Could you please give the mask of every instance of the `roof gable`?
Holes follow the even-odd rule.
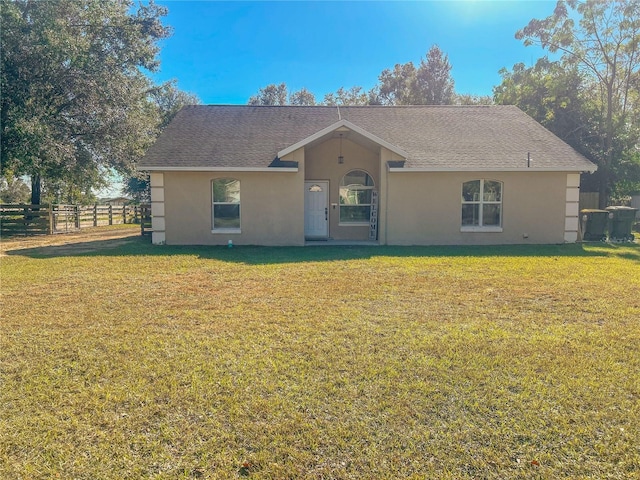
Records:
[[[361,128],[345,119],[342,119],[335,123],[292,145],[278,152],[278,157],[283,157],[293,152],[298,149],[306,146],[318,140],[329,137],[333,132],[340,131],[340,129],[347,129],[355,132],[365,138],[379,145],[384,147],[402,157],[406,158],[408,155],[405,151],[394,145]]]

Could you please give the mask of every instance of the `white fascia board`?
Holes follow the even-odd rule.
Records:
[[[343,126],[345,120],[342,120],[331,125],[300,141],[278,152],[277,153],[277,157],[282,159],[285,156],[326,135]]]
[[[387,170],[392,173],[403,172],[409,173],[412,172],[491,172],[565,172],[569,173],[580,172],[587,172],[592,173],[596,171],[597,167],[588,170],[567,168],[568,167],[548,167],[538,168],[516,167],[503,168],[499,167],[480,168],[474,167],[460,167],[456,168],[452,167],[433,167],[405,168],[391,167]]]
[[[291,172],[298,172],[298,168],[282,167],[193,167],[159,166],[137,166],[136,169],[140,171],[155,171],[159,172],[166,171],[189,172]]]
[[[408,157],[407,153],[401,149],[378,137],[350,122],[343,119],[290,146],[282,150],[277,153],[278,158],[282,158],[287,155],[305,146],[310,143],[323,137],[342,127],[347,128],[363,136],[397,154],[404,158]]]

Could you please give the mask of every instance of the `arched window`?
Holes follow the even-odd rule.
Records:
[[[364,171],[360,170],[353,170],[345,175],[341,180],[339,193],[340,195],[340,223],[347,224],[369,224],[370,220],[372,197],[372,192],[374,188],[374,183],[372,177]]]
[[[477,227],[500,228],[502,224],[502,182],[491,180],[480,179],[466,182],[462,184],[462,227]]]
[[[219,178],[212,181],[212,204],[213,230],[227,231],[231,230],[236,231],[240,229],[240,181],[232,178]]]

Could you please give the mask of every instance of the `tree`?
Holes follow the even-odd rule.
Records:
[[[78,177],[92,181],[112,170],[125,174],[132,171],[134,162],[155,138],[159,118],[147,99],[151,83],[142,70],[155,71],[158,67],[158,41],[169,36],[169,29],[159,21],[167,10],[151,2],[132,12],[133,1],[105,2],[98,0],[60,0],[47,2],[30,0],[1,0],[1,41],[2,59],[1,82],[2,163],[0,173],[11,170],[17,175],[30,175],[32,184],[32,203],[40,203],[43,183],[75,182]]]
[[[12,172],[7,172],[6,176],[0,177],[0,203],[28,203],[30,195],[30,190],[27,184],[20,178],[13,176]]]
[[[316,104],[315,95],[311,92],[305,88],[303,88],[296,92],[291,93],[289,97],[289,105],[308,106],[312,106]]]
[[[315,94],[304,88],[287,96],[288,89],[285,83],[278,84],[271,84],[259,89],[258,93],[250,98],[248,104],[253,105],[316,105]],[[347,89],[340,87],[335,93],[329,93],[325,95],[321,105],[367,105],[375,101],[375,94],[372,92],[366,93],[362,87],[356,86]]]
[[[151,103],[156,109],[160,119],[159,126],[160,130],[164,129],[171,121],[182,107],[188,105],[196,105],[201,103],[199,97],[194,94],[180,90],[177,86],[177,82],[175,79],[164,83],[151,89],[149,93]]]
[[[378,95],[382,105],[412,105],[417,103],[416,79],[417,71],[413,63],[409,62],[405,64],[396,64],[392,70],[387,69],[383,70],[379,76]]]
[[[124,183],[122,190],[122,193],[133,199],[134,203],[139,204],[144,203],[148,203],[151,201],[150,180],[148,173],[138,172],[138,174],[128,177]]]
[[[454,81],[451,75],[451,67],[447,55],[443,53],[437,45],[433,45],[427,53],[426,59],[421,60],[420,66],[416,73],[417,104],[436,105],[449,105],[453,103],[454,95]]]
[[[170,123],[182,107],[189,105],[195,105],[201,103],[200,99],[194,94],[182,91],[177,86],[177,80],[171,80],[151,89],[149,93],[149,99],[151,103],[156,110],[159,118],[159,129],[158,134]],[[135,172],[126,179],[123,186],[122,193],[131,197],[138,203],[146,203],[150,202],[150,185],[148,173],[142,172]]]
[[[427,53],[426,57],[422,59],[418,68],[411,62],[403,64],[396,64],[392,70],[387,69],[383,70],[378,78],[379,82],[378,88],[380,103],[387,105],[448,105],[454,103],[454,81],[451,75],[451,67],[447,55],[443,53],[437,45],[433,45]]]
[[[42,182],[41,201],[44,200],[44,203],[60,203],[75,204],[79,203],[84,204],[94,203],[96,197],[93,193],[94,189],[98,190],[108,184],[108,172],[103,171],[96,166],[91,157],[86,151],[79,151],[74,162],[68,162],[60,166],[56,176],[52,176]]]
[[[495,104],[491,96],[476,95],[470,94],[460,94],[454,93],[453,98],[453,104],[458,105],[464,105],[468,106],[475,105],[490,105]]]
[[[412,62],[395,65],[393,69],[384,69],[378,77],[378,84],[369,91],[364,90],[360,85],[349,88],[341,87],[336,91],[325,94],[320,104],[332,106],[365,105],[420,105],[479,104],[491,104],[490,97],[480,97],[469,95],[456,95],[454,91],[454,81],[451,75],[451,67],[447,55],[443,53],[437,45],[433,45],[422,60],[418,69]],[[259,89],[258,93],[249,99],[248,105],[316,105],[315,96],[305,88],[293,93],[287,97],[287,87],[285,83],[271,84]]]
[[[616,180],[611,193],[612,198],[619,202],[631,195],[640,193],[640,151],[636,150],[626,150],[621,157],[619,162],[616,162],[615,171]]]
[[[282,83],[278,85],[274,84],[270,84],[263,88],[260,88],[258,93],[254,96],[250,97],[248,104],[257,106],[262,105],[269,106],[288,105],[288,100],[287,87],[285,83]]]
[[[622,158],[634,158],[627,153],[637,145],[639,135],[637,118],[638,86],[638,73],[640,69],[640,3],[635,0],[620,0],[613,2],[590,0],[583,2],[570,0],[558,2],[552,15],[542,20],[532,19],[526,27],[516,33],[516,38],[523,40],[526,45],[537,44],[553,53],[560,53],[562,66],[578,68],[587,78],[594,93],[591,99],[600,113],[597,131],[601,141],[595,159],[599,167],[597,176],[601,207],[606,206],[616,178],[616,173]],[[577,24],[573,18],[579,18]]]
[[[499,104],[516,105],[525,112],[588,158],[595,159],[598,145],[597,122],[597,114],[589,98],[590,85],[584,75],[575,67],[566,67],[557,62],[551,62],[544,57],[538,61],[534,67],[527,68],[521,63],[514,65],[512,71],[501,69],[502,83],[494,88],[494,101]]]
[[[370,97],[360,86],[355,86],[348,89],[341,87],[334,93],[329,93],[325,95],[322,104],[331,106],[338,105],[342,106],[355,105],[368,105]]]

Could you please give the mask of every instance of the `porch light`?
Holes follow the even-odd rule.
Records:
[[[342,133],[340,133],[340,145],[339,150],[338,163],[340,164],[344,164],[344,157],[342,154]]]

